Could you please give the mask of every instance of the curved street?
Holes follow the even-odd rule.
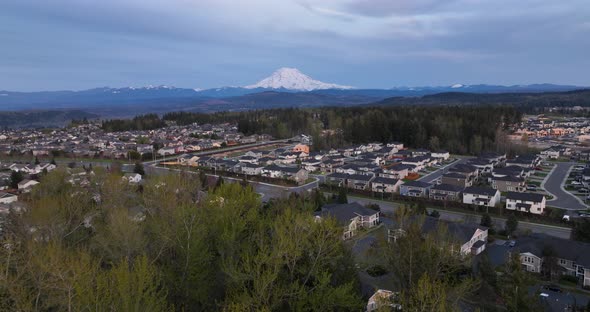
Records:
[[[579,198],[566,191],[563,186],[571,169],[576,163],[568,162],[555,163],[557,164],[543,183],[541,187],[554,196],[553,200],[547,200],[547,206],[549,206],[571,210],[584,210],[588,208]]]

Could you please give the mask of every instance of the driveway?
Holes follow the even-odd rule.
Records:
[[[564,188],[564,184],[571,169],[576,163],[561,163],[557,163],[557,164],[546,179],[542,184],[541,187],[554,196],[553,200],[547,201],[547,206],[555,207],[572,210],[584,210],[588,207],[577,197],[568,192]]]

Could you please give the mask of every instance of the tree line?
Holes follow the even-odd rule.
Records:
[[[352,251],[352,245],[342,240],[343,227],[329,217],[318,223],[312,214],[329,201],[321,192],[263,203],[251,187],[237,183],[224,183],[220,180],[205,193],[201,181],[208,181],[204,176],[185,173],[152,177],[139,187],[124,182],[120,175],[96,168],[84,187],[68,183],[68,173],[59,169],[42,177],[41,182],[29,195],[23,198],[26,208],[17,213],[11,213],[5,223],[0,244],[0,311],[345,311],[361,311],[366,303],[360,287],[358,257]],[[468,302],[477,306],[479,298],[475,295],[485,283],[493,283],[494,292],[485,294],[519,305],[508,311],[535,311],[530,296],[522,290],[531,285],[516,264],[502,276],[503,281],[495,283],[496,277],[470,273],[470,267],[451,246],[457,243],[443,226],[426,236],[420,231],[420,222],[413,222],[394,244],[378,237],[377,251],[371,256],[381,260],[382,269],[365,269],[372,274],[393,273],[388,279],[400,293],[396,300],[407,311],[452,311]],[[395,217],[398,224],[421,218],[421,213],[401,207]],[[345,195],[334,199],[346,202]]]
[[[123,131],[144,130],[151,130],[161,128],[166,126],[165,121],[160,118],[157,114],[146,114],[144,115],[139,115],[131,119],[116,119],[106,120],[102,122],[102,129],[107,132],[119,132]]]
[[[301,133],[313,135],[316,150],[370,142],[383,142],[400,141],[410,147],[443,150],[461,154],[478,154],[483,151],[505,151],[509,145],[505,137],[507,128],[520,121],[522,114],[512,106],[376,106],[374,107],[331,107],[300,109],[296,108],[249,111],[243,112],[227,112],[212,114],[205,114],[186,112],[167,113],[162,119],[178,122],[178,124],[228,122],[237,123],[239,131],[247,135],[265,133],[277,138],[288,138]]]

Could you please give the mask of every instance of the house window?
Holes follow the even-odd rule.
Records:
[[[562,265],[566,265],[566,260],[564,259],[560,259],[560,264]]]

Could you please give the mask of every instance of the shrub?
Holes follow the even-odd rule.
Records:
[[[388,272],[385,268],[379,265],[375,265],[367,269],[366,271],[370,276],[375,277],[381,276],[387,274]]]
[[[578,283],[578,278],[574,276],[570,275],[563,275],[560,279],[560,281],[567,283],[576,284]]]

